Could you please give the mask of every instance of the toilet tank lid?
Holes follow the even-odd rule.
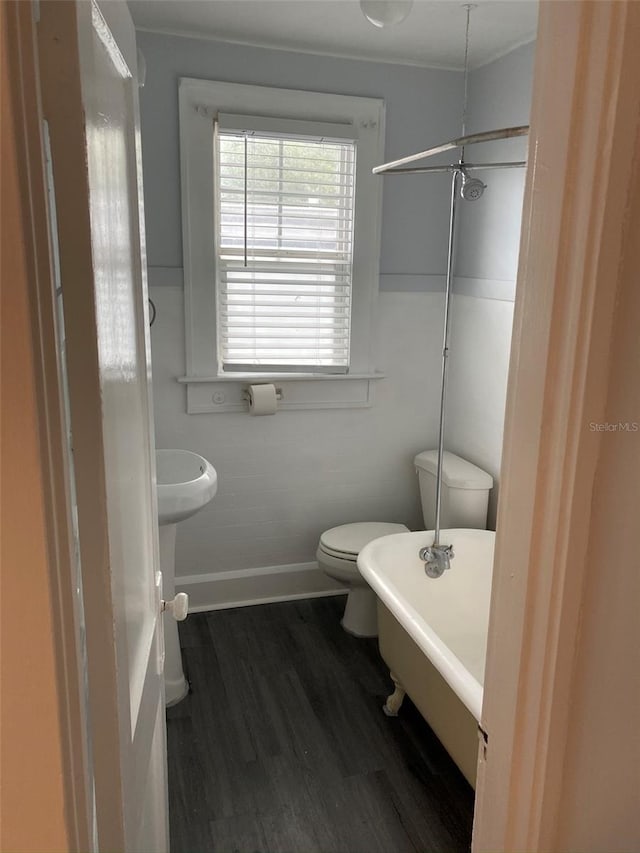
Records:
[[[493,488],[493,478],[486,472],[473,464],[450,452],[444,450],[442,474],[443,482],[447,487],[474,490],[489,489]],[[436,449],[418,453],[414,460],[416,468],[430,473],[436,477],[438,453]]]

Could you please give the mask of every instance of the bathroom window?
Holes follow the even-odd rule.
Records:
[[[187,368],[186,383],[244,380],[253,374],[330,379],[374,377],[372,342],[373,313],[378,289],[382,182],[370,170],[384,159],[384,106],[381,100],[182,78],[179,91]],[[348,405],[344,388],[338,397]]]
[[[217,220],[218,360],[222,371],[319,371],[344,374],[349,369],[356,147],[353,140],[330,136],[342,128],[327,128],[327,135],[286,134],[277,130],[279,122],[274,122],[272,131],[252,129],[265,122],[220,117],[216,127],[215,189],[219,213]]]

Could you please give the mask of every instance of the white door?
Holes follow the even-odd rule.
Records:
[[[116,651],[121,742],[122,794],[126,850],[159,851],[167,849],[166,824],[166,749],[162,663],[162,624],[155,487],[155,464],[150,397],[150,344],[144,304],[147,290],[141,243],[142,209],[139,150],[139,124],[135,34],[125,3],[101,3],[79,3],[79,37],[82,94],[85,112],[89,192],[100,381],[102,392],[103,442]]]
[[[87,628],[88,671],[99,849],[161,853],[168,849],[168,825],[163,665],[164,658],[155,485],[155,460],[150,382],[151,374],[144,247],[135,33],[125,2],[82,0],[74,4],[41,4],[40,39],[43,98],[51,136],[67,346],[71,427],[78,492],[79,533]]]

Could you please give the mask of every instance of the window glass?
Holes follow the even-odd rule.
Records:
[[[218,357],[223,370],[296,370],[330,372],[347,372],[349,365],[352,285],[356,145],[353,141],[228,131],[216,133],[216,198],[218,209],[216,243],[218,280],[217,289]]]

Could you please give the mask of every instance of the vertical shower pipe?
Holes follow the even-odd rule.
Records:
[[[443,346],[441,383],[440,414],[436,484],[436,508],[434,546],[439,546],[440,540],[441,499],[444,440],[445,411],[450,325],[450,304],[452,292],[453,270],[453,261],[456,215],[456,209],[458,193],[458,178],[460,174],[460,168],[456,168],[453,173],[451,184],[450,216],[445,295]]]
[[[439,547],[440,541],[442,477],[447,373],[449,350],[450,316],[450,305],[452,289],[453,271],[453,260],[457,198],[458,194],[458,178],[462,173],[465,151],[463,146],[461,152],[459,167],[454,170],[452,175],[449,229],[445,298],[443,344],[440,413],[437,468],[436,481],[436,508],[434,545]],[[468,105],[468,66],[469,34],[471,10],[475,8],[475,4],[470,3],[463,6],[466,10],[465,45],[464,60],[464,85],[461,136],[465,137]]]

